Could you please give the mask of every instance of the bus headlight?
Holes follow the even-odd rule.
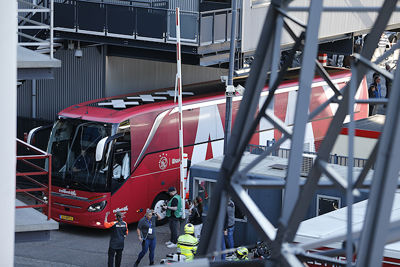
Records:
[[[99,212],[103,210],[107,204],[107,202],[105,199],[104,201],[90,205],[88,208],[88,211],[91,212]]]

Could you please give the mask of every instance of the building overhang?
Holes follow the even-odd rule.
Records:
[[[54,68],[61,68],[61,61],[57,59],[52,58],[48,55],[42,54],[26,48],[18,46],[17,49],[17,79],[20,80],[45,79],[54,79]]]

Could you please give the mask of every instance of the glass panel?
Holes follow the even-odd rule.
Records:
[[[138,36],[143,37],[163,39],[167,29],[167,10],[156,9],[140,8],[136,8],[138,25],[137,26],[137,32]]]
[[[54,27],[59,27],[75,29],[75,20],[74,15],[75,17],[75,11],[74,2],[59,3],[55,2],[54,5]]]
[[[135,13],[133,9],[127,6],[108,5],[106,6],[107,14],[107,29],[109,33],[128,35],[133,35],[135,30],[136,24],[136,18]]]
[[[105,10],[104,6],[100,3],[82,2],[77,2],[77,17],[78,29],[81,30],[94,31],[99,32],[103,32],[105,27]]]
[[[120,128],[119,126],[118,132],[122,132],[125,134],[115,142],[113,151],[114,151],[112,166],[111,181],[111,192],[115,192],[130,176],[131,170],[130,172],[131,146],[131,140],[129,122],[128,120],[127,122],[121,123]]]
[[[99,171],[105,166],[106,157],[104,157],[101,162],[95,162],[95,156],[97,144],[101,139],[111,134],[111,124],[96,122],[90,122],[73,119],[61,119],[55,123],[50,138],[48,152],[52,154],[52,174],[53,184],[60,186],[64,186],[81,190],[96,191],[103,191],[107,190],[107,173]]]
[[[181,12],[180,16],[181,20],[181,40],[182,38],[184,43],[185,41],[183,40],[193,40],[193,42],[197,42],[198,32],[198,24],[197,22],[198,14]],[[175,39],[176,37],[176,23],[175,19],[176,19],[175,11],[170,11],[168,15],[169,17],[169,37]]]

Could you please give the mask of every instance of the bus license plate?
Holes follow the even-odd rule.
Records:
[[[73,221],[74,219],[72,216],[60,215],[60,219],[62,220]]]

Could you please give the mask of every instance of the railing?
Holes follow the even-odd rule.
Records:
[[[348,158],[348,157],[335,154],[334,155],[330,155],[328,162],[328,163],[335,164],[343,166],[347,166]],[[248,145],[247,150],[249,152],[252,154],[260,154],[266,150],[266,146],[258,145]],[[276,156],[283,158],[289,158],[290,154],[290,149],[280,148],[278,149],[273,151],[271,155]],[[354,167],[364,167],[367,161],[367,159],[358,158],[354,158]],[[317,154],[316,152],[305,151],[304,154],[314,155],[318,155]]]
[[[53,0],[46,1],[46,5],[44,0],[37,4],[35,0],[28,1],[22,0],[18,0],[18,39],[18,45],[36,49],[40,48],[42,52],[49,53],[51,59],[53,59],[54,49],[54,37],[53,33],[54,15],[54,4]],[[44,31],[48,31],[49,35],[46,40],[37,35]]]
[[[42,211],[47,214],[48,221],[51,217],[51,155],[29,144],[18,139],[16,139],[17,143],[17,150],[16,189],[16,193],[22,193],[40,204],[17,206],[15,208],[42,208]],[[38,196],[36,192],[42,192],[42,197]],[[47,171],[45,166],[48,166]]]
[[[55,0],[54,6],[55,16],[55,20],[54,25],[57,31],[66,31],[96,35],[130,39],[164,42],[174,42],[176,37],[175,18],[175,9],[168,9],[168,1],[155,1],[151,2],[137,1],[125,1],[107,0],[99,1],[77,0]],[[183,44],[202,45],[206,45],[230,41],[231,9],[221,9],[206,12],[181,11],[181,38]]]

